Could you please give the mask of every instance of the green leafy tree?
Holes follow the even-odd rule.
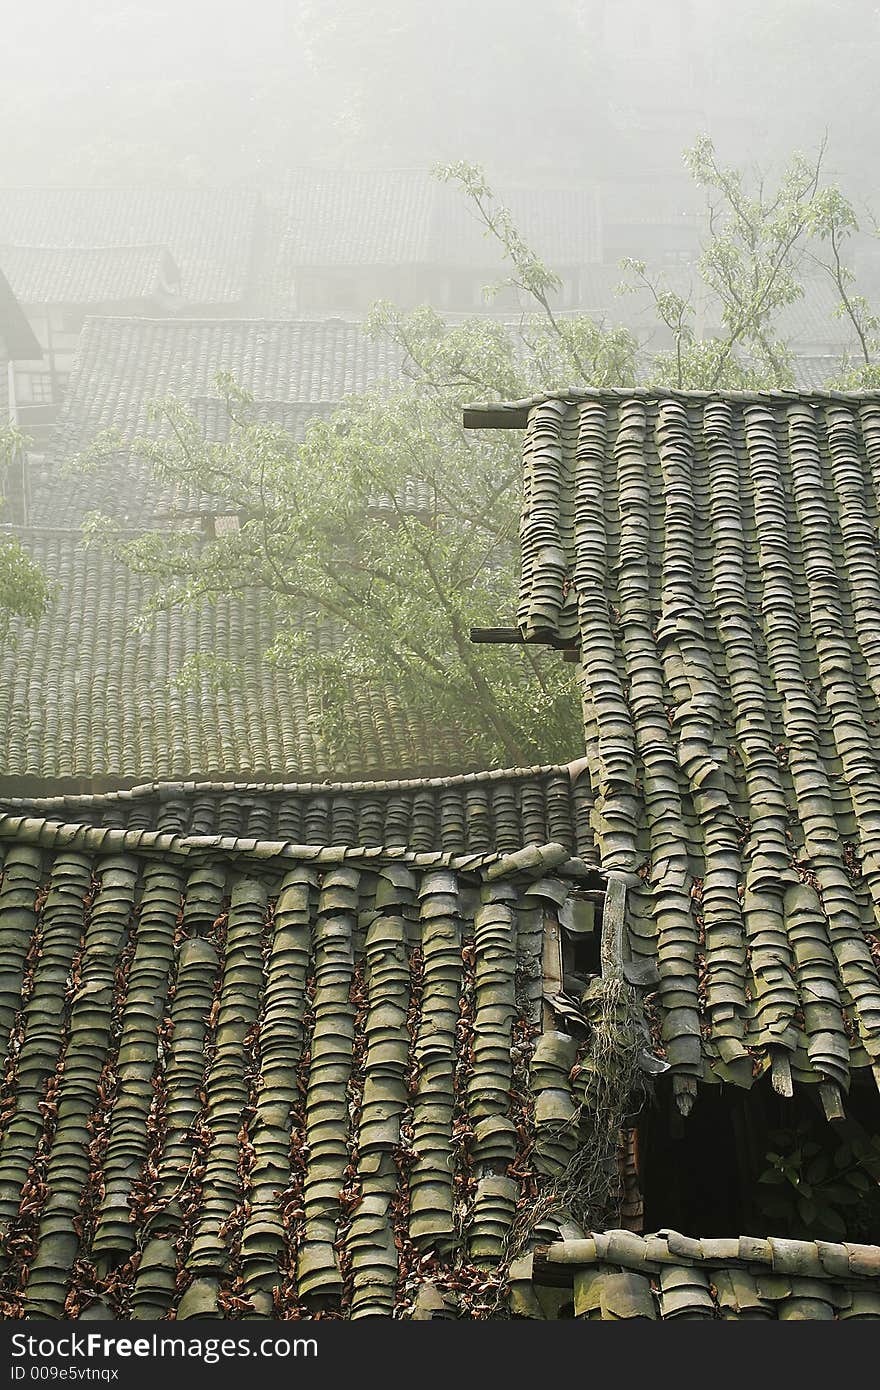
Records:
[[[492,625],[511,608],[518,507],[519,437],[505,432],[465,432],[461,426],[462,405],[479,394],[500,398],[523,395],[534,380],[525,345],[501,325],[479,319],[450,329],[431,309],[403,315],[386,305],[375,309],[369,330],[390,334],[405,352],[409,384],[383,395],[351,400],[326,421],[314,420],[298,445],[279,428],[253,421],[249,398],[227,378],[220,378],[231,425],[226,441],[208,442],[182,403],[165,402],[158,412],[163,435],[130,446],[185,494],[208,493],[240,523],[209,542],[181,530],[119,541],[109,521],[92,526],[130,566],[159,580],[157,602],[161,606],[256,587],[271,600],[277,633],[268,658],[296,664],[320,694],[319,720],[328,746],[344,758],[347,732],[339,693],[355,683],[389,688],[412,715],[456,728],[476,760],[520,763],[577,753],[579,724],[573,667],[532,647],[480,646],[470,642],[470,627]],[[534,349],[554,386],[571,380],[566,351],[539,331]],[[627,351],[632,362],[636,343],[621,333],[613,367],[605,362],[606,342],[597,334],[598,359],[587,366],[595,381],[617,381]],[[121,441],[104,438],[90,451],[93,462],[120,448]]]
[[[834,187],[823,190],[812,208],[811,228],[821,247],[821,254],[814,254],[813,259],[822,271],[829,277],[839,299],[835,312],[837,318],[849,324],[855,345],[854,350],[845,355],[833,384],[852,391],[880,387],[880,318],[864,296],[859,293],[855,274],[846,259],[853,237],[861,230],[853,205]]]
[[[51,587],[45,574],[26,552],[17,537],[8,532],[0,534],[0,639],[8,638],[11,621],[16,618],[29,622],[36,621],[47,608],[51,595]],[[11,470],[18,461],[28,442],[15,427],[0,428],[0,521],[4,520],[3,513],[5,506],[2,493]]]
[[[439,177],[457,183],[505,257],[524,312],[512,326],[482,316],[452,326],[427,307],[405,315],[386,303],[375,307],[367,331],[389,335],[404,356],[404,383],[387,392],[350,400],[328,420],[312,422],[302,443],[255,419],[247,396],[228,378],[219,380],[229,414],[228,438],[210,443],[182,404],[168,400],[157,409],[157,434],[125,444],[186,495],[209,493],[239,524],[208,541],[185,530],[120,541],[106,522],[93,527],[133,567],[158,581],[156,602],[164,606],[257,587],[272,605],[277,633],[268,657],[307,671],[320,698],[318,714],[331,754],[345,756],[347,732],[341,694],[354,682],[390,688],[410,712],[460,729],[476,761],[518,762],[575,755],[582,744],[572,666],[532,646],[475,646],[468,637],[472,626],[491,626],[513,611],[521,438],[503,431],[469,433],[462,428],[462,406],[476,399],[507,399],[579,385],[626,386],[640,379],[681,387],[725,388],[790,385],[792,356],[777,327],[779,314],[802,293],[804,267],[810,254],[834,276],[862,326],[869,358],[876,325],[852,288],[841,250],[855,219],[842,195],[821,185],[821,159],[795,158],[773,189],[719,164],[710,141],[704,139],[686,156],[694,176],[707,189],[709,235],[698,267],[703,296],[715,306],[716,334],[697,336],[697,303],[635,263],[629,263],[631,289],[646,291],[673,346],[648,357],[631,331],[558,309],[559,278],[526,243],[476,165],[461,163],[440,168]],[[122,442],[103,440],[91,452],[92,462]]]

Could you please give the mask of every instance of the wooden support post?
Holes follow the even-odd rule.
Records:
[[[611,874],[608,879],[603,909],[600,957],[602,978],[607,980],[623,978],[623,967],[626,897],[626,884],[623,879]]]
[[[788,1099],[793,1097],[793,1085],[789,1055],[784,1049],[773,1048],[771,1052],[771,1079],[773,1088],[776,1093]]]
[[[556,1028],[556,1020],[552,1009],[546,1002],[546,997],[562,993],[563,984],[562,931],[555,916],[545,912],[544,917],[542,966],[543,980],[542,1029],[549,1032]]]
[[[518,628],[500,627],[498,628],[470,628],[469,633],[470,641],[475,644],[501,644],[549,646],[572,655],[572,659],[577,659],[579,650],[579,638],[564,638],[550,630],[534,636],[526,637]]]
[[[819,1087],[819,1092],[826,1118],[829,1122],[841,1121],[846,1118],[841,1091],[838,1085],[833,1082],[820,1082]]]

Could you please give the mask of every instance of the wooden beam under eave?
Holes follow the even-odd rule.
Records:
[[[466,429],[525,429],[528,424],[529,409],[520,407],[491,406],[467,408],[463,410],[463,424]]]
[[[573,653],[576,660],[579,648],[576,641],[568,638],[562,638],[549,631],[537,637],[526,637],[519,628],[502,627],[500,628],[471,628],[469,633],[470,641],[476,644],[499,644],[549,646],[567,653]]]

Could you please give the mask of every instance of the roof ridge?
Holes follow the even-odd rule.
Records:
[[[551,871],[581,879],[603,879],[602,871],[569,854],[564,846],[554,841],[522,847],[514,851],[461,852],[437,850],[419,852],[396,846],[332,846],[300,843],[292,840],[220,835],[195,835],[149,830],[130,830],[63,822],[44,817],[29,817],[0,814],[0,840],[58,850],[114,854],[158,854],[164,858],[188,859],[202,855],[213,857],[219,854],[245,858],[267,864],[276,859],[326,865],[357,863],[382,865],[400,863],[422,869],[447,868],[475,874],[485,870],[491,880],[523,873],[532,878]]]
[[[351,781],[260,782],[237,780],[223,781],[187,779],[159,779],[108,792],[60,794],[56,796],[10,797],[0,796],[0,806],[88,806],[157,796],[161,799],[172,799],[174,795],[237,793],[254,795],[281,794],[319,795],[350,791],[355,792],[374,791],[391,792],[405,790],[442,789],[485,782],[519,780],[555,774],[569,776],[575,781],[584,769],[586,759],[580,758],[561,764],[542,764],[525,767],[490,769],[441,776]]]
[[[713,1264],[736,1268],[765,1267],[775,1274],[820,1277],[831,1275],[856,1282],[865,1279],[875,1280],[880,1266],[880,1248],[869,1243],[817,1241],[770,1236],[690,1237],[667,1227],[656,1232],[640,1235],[625,1229],[612,1229],[592,1233],[583,1238],[566,1238],[538,1246],[535,1251],[535,1264],[538,1271],[552,1265],[573,1266],[606,1263],[650,1273],[668,1266]]]
[[[135,323],[178,328],[194,326],[265,325],[275,326],[310,325],[328,325],[339,324],[362,328],[365,322],[363,318],[354,319],[337,314],[329,315],[272,317],[268,316],[214,315],[161,317],[157,316],[110,314],[91,314],[86,317],[86,324],[94,322],[130,324]]]
[[[72,185],[30,184],[0,185],[0,199],[4,194],[15,193],[64,194],[81,193],[97,194],[110,193],[170,193],[187,195],[200,194],[233,193],[245,194],[262,199],[265,194],[257,187],[239,187],[232,185],[191,186],[185,185],[141,185],[135,184],[103,185],[76,184]]]
[[[35,251],[70,252],[100,252],[104,253],[112,251],[127,252],[142,250],[164,251],[170,249],[167,243],[158,241],[143,242],[71,244],[28,243],[3,241],[0,245],[0,250]]]
[[[856,391],[844,391],[827,388],[777,388],[760,391],[708,389],[651,388],[634,386],[628,387],[575,388],[539,394],[513,401],[491,401],[470,403],[463,407],[464,425],[469,428],[522,427],[527,423],[527,414],[536,407],[556,403],[560,405],[574,405],[588,401],[606,402],[676,400],[694,404],[716,401],[734,404],[789,404],[798,401],[880,403],[880,387]]]

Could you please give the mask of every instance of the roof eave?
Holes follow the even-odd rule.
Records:
[[[464,407],[463,414],[464,427],[470,429],[524,429],[527,425],[531,403],[516,402],[507,404],[476,404]]]
[[[805,389],[796,387],[761,390],[678,389],[665,387],[627,386],[628,387],[573,388],[542,393],[518,401],[473,403],[463,407],[464,428],[483,429],[522,429],[527,426],[530,412],[536,407],[555,402],[570,406],[588,401],[615,402],[626,400],[654,401],[671,399],[693,404],[716,400],[746,405],[789,404],[798,400],[817,405],[837,402],[880,405],[880,390],[875,388],[852,391],[842,391],[831,388]]]

